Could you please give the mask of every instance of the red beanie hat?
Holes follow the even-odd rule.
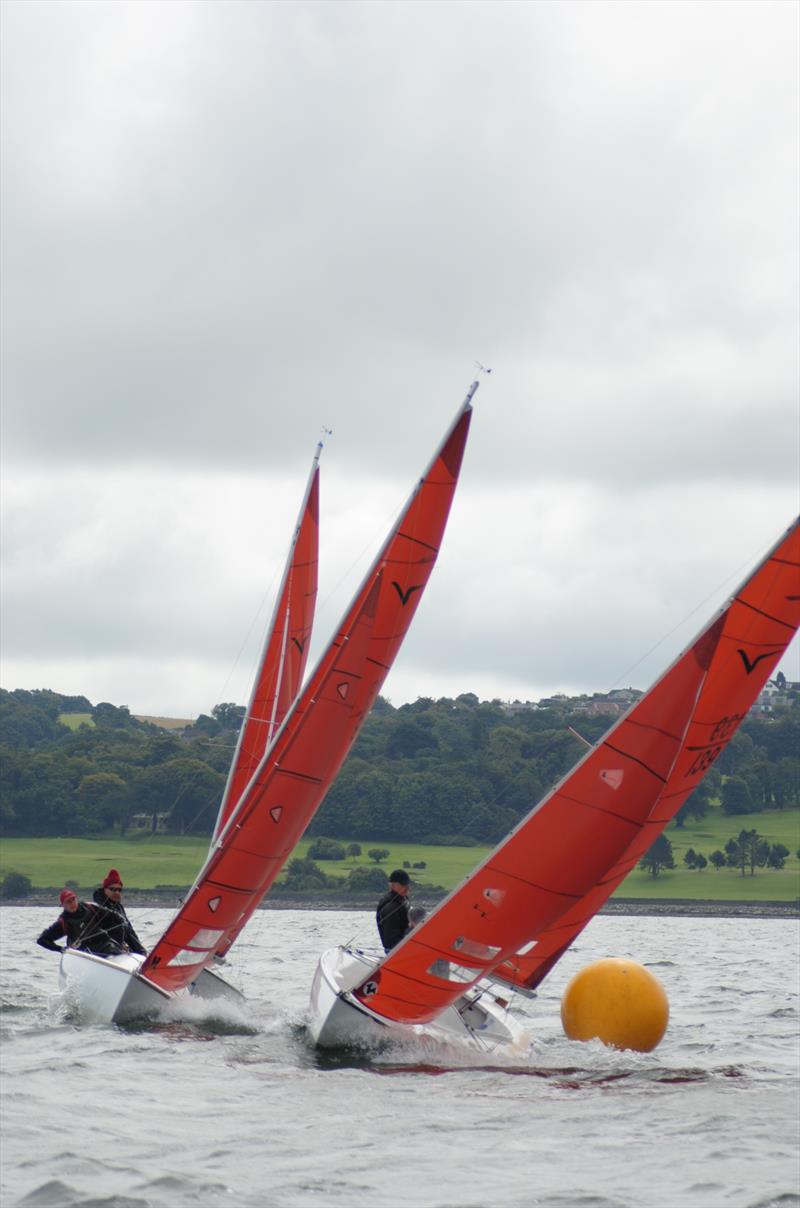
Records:
[[[74,890],[68,888],[64,888],[60,893],[59,898],[61,905],[63,906],[67,900],[73,897],[77,896]]]
[[[118,884],[122,885],[122,880],[118,871],[112,868],[105,878],[102,884],[103,890],[112,884]]]

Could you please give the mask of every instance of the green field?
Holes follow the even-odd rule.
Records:
[[[665,871],[656,879],[636,868],[618,890],[618,896],[649,899],[672,898],[719,900],[793,901],[800,897],[800,863],[796,855],[800,842],[800,809],[730,817],[714,809],[706,819],[689,823],[682,829],[668,828],[676,863],[675,871]],[[86,891],[99,884],[111,866],[119,868],[127,888],[146,890],[161,886],[182,887],[189,886],[209,851],[206,838],[143,835],[123,840],[113,835],[95,838],[36,839],[24,838],[4,839],[0,845],[0,879],[12,870],[29,876],[34,887],[53,888],[71,879]],[[410,873],[421,887],[434,885],[449,889],[458,884],[489,851],[489,847],[438,847],[370,840],[360,841],[362,856],[354,860],[318,862],[327,874],[344,877],[354,866],[371,864],[366,853],[372,847],[388,848],[390,855],[381,865],[386,871],[405,862],[425,861],[426,869]],[[742,877],[737,870],[726,868],[717,873],[710,864],[702,873],[686,869],[681,860],[689,846],[707,856],[742,829],[754,829],[771,843],[782,842],[792,852],[783,870],[757,869],[755,875]],[[304,857],[311,839],[302,840],[294,854]]]
[[[208,852],[208,839],[159,836],[155,842],[146,838],[129,840],[112,835],[98,838],[5,838],[0,844],[0,879],[10,871],[22,873],[30,878],[34,887],[58,887],[68,880],[75,881],[83,890],[99,885],[111,867],[115,867],[121,872],[125,885],[130,888],[152,889],[159,885],[182,886],[190,884]]]
[[[83,725],[94,729],[95,724],[93,716],[89,713],[60,713],[58,720],[70,730],[76,731]]]

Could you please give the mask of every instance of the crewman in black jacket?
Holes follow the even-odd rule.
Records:
[[[116,916],[92,903],[80,902],[73,890],[66,888],[60,892],[60,902],[64,909],[58,919],[41,933],[36,942],[44,948],[61,953],[67,947],[74,947],[105,956],[117,953],[121,950],[119,946],[109,934],[108,928],[116,923]],[[62,947],[55,941],[66,937],[66,944]]]
[[[123,888],[121,877],[117,870],[112,868],[104,880],[101,887],[93,892],[93,902],[117,916],[117,922],[108,926],[109,935],[124,949],[144,956],[146,952],[131,924],[121,900]]]
[[[382,944],[386,953],[396,946],[409,930],[408,897],[410,890],[410,879],[408,873],[398,868],[389,874],[389,890],[379,901],[376,912],[376,921]]]

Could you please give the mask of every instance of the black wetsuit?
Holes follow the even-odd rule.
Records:
[[[396,946],[409,930],[408,902],[406,897],[389,890],[379,901],[376,912],[376,921],[382,944],[386,953]]]
[[[115,925],[117,919],[107,911],[93,904],[80,902],[76,910],[72,912],[63,911],[57,920],[40,934],[36,941],[41,947],[54,951],[61,952],[65,949],[55,941],[66,936],[66,947],[75,947],[102,955],[110,955],[120,952],[120,947],[108,933],[108,928]]]
[[[146,952],[131,924],[124,907],[121,902],[109,899],[102,888],[97,888],[93,894],[94,902],[108,912],[117,916],[117,921],[113,923],[106,923],[106,929],[113,940],[122,947],[126,946],[130,951],[144,956]]]

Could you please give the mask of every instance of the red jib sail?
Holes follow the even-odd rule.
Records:
[[[230,769],[212,838],[213,847],[300,689],[307,661],[317,592],[319,519],[319,460],[322,447],[321,442],[317,447],[259,664],[258,670]]]
[[[336,634],[286,718],[231,815],[187,899],[142,966],[140,973],[165,990],[175,991],[193,982],[216,955],[225,952],[265,895],[321,803],[376,698],[409,627],[435,563],[459,475],[472,412],[471,400],[479,384],[475,382],[424,476],[420,480],[359,589]]]
[[[536,986],[658,836],[727,745],[800,625],[800,531],[796,521],[725,607],[655,685],[446,900],[391,952],[354,994],[373,1011],[390,1020],[409,1023],[429,1022],[459,997],[468,986],[489,975],[528,990]]]

